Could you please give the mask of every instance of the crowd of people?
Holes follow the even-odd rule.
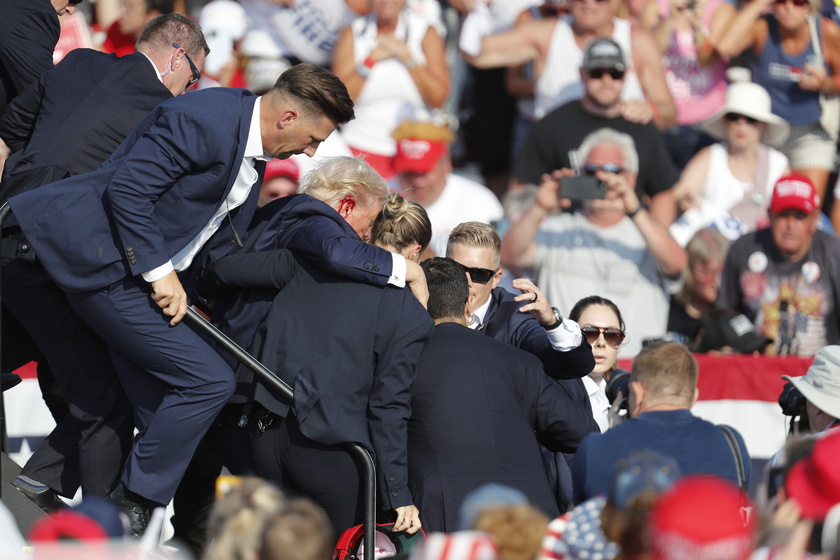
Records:
[[[840,10],[813,0],[570,0],[119,0],[6,0],[0,33],[0,199],[9,215],[2,227],[2,369],[5,374],[32,360],[56,426],[14,478],[14,488],[47,513],[26,535],[36,552],[51,555],[50,541],[96,542],[103,559],[165,554],[201,558],[326,560],[340,542],[337,560],[364,555],[341,536],[362,522],[366,497],[350,442],[366,449],[376,465],[376,507],[389,528],[377,537],[376,558],[398,554],[417,560],[522,560],[580,558],[838,558],[840,405],[840,185],[834,186],[840,118]],[[747,443],[736,429],[695,416],[699,370],[693,351],[814,358],[806,375],[791,378],[779,404],[800,423],[756,484]],[[294,399],[208,339],[195,321],[208,320],[293,389]],[[19,555],[26,544],[0,506],[0,557]],[[163,509],[172,503],[175,551],[159,547]],[[480,180],[464,176],[463,161],[479,163]]]

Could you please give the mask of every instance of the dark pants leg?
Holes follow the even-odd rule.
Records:
[[[70,306],[65,295],[51,280],[42,268],[19,261],[11,261],[3,267],[2,301],[21,323],[44,354],[59,384],[69,407],[69,414],[53,431],[36,451],[24,467],[21,474],[48,485],[62,495],[72,497],[80,485],[86,495],[105,497],[118,482],[123,462],[130,448],[133,428],[131,409],[116,376],[105,344],[82,320]]]
[[[174,515],[170,518],[174,531],[173,540],[186,545],[195,558],[201,558],[207,545],[209,517],[215,502],[215,494],[216,480],[221,473],[222,465],[210,452],[206,439],[198,447],[176,491],[173,502]]]
[[[264,433],[258,433],[253,441],[254,459],[258,475],[273,481],[289,492],[296,492],[308,496],[324,509],[333,526],[336,537],[345,530],[361,523],[363,518],[363,502],[359,471],[350,453],[341,446],[328,446],[312,441],[301,433],[296,419],[291,413],[286,420],[277,418]]]
[[[199,443],[215,417],[233,394],[235,387],[235,374],[213,346],[184,322],[170,327],[170,320],[152,300],[150,286],[142,280],[130,278],[99,291],[68,294],[68,299],[79,314],[106,342],[120,380],[134,408],[138,434],[126,464],[122,479],[128,489],[153,502],[164,504],[170,501]]]

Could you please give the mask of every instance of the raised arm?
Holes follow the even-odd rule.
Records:
[[[762,18],[768,7],[773,4],[775,0],[752,0],[744,5],[733,19],[731,24],[715,46],[718,53],[727,58],[731,58],[739,54],[749,47],[753,47],[762,37],[766,37],[767,31],[767,24]]]
[[[543,42],[549,40],[556,24],[556,19],[542,19],[523,23],[507,31],[483,37],[480,52],[474,56],[462,51],[462,55],[468,63],[476,67],[483,68],[502,67],[519,65],[536,60],[541,56]]]
[[[649,104],[651,113],[649,119],[645,119],[646,113],[629,113],[629,108],[622,108],[622,115],[629,120],[640,122],[648,122],[652,120],[661,131],[676,124],[676,108],[666,81],[661,52],[657,46],[651,33],[638,26],[634,26],[631,31],[632,51],[635,70],[641,86]],[[626,107],[630,107],[631,103],[625,103]]]

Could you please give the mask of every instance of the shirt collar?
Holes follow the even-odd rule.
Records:
[[[589,375],[585,375],[582,379],[584,385],[587,391],[588,396],[592,397],[592,396],[600,393],[605,395],[606,382],[602,378],[600,383],[596,383]]]
[[[492,297],[489,297],[487,301],[482,306],[472,312],[477,316],[477,317],[482,324],[485,322],[484,319],[487,313]]]
[[[150,57],[141,51],[136,51],[139,52],[144,56],[149,62],[154,70],[155,74],[158,78],[161,83],[163,83],[163,80],[161,74],[157,68],[155,64]]]
[[[261,96],[256,99],[251,119],[249,131],[244,154],[244,157],[248,157],[263,160],[268,160],[273,159],[272,156],[265,154],[262,144],[260,121],[260,104]]]

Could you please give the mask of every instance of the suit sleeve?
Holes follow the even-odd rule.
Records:
[[[6,47],[3,54],[5,60],[4,69],[17,91],[21,92],[31,84],[37,82],[40,76],[53,67],[53,53],[59,37],[60,29],[58,18],[52,10],[32,10],[23,18],[19,21],[11,35],[4,40]]]
[[[579,504],[591,497],[587,489],[589,470],[588,466],[591,444],[600,434],[584,439],[581,443],[575,455],[572,468],[573,503]]]
[[[235,145],[236,141],[218,140],[221,133],[209,119],[200,119],[196,111],[168,110],[160,113],[155,122],[132,147],[105,190],[102,201],[109,210],[123,249],[131,246],[135,257],[129,265],[132,274],[137,275],[154,269],[168,262],[172,257],[157,223],[154,206],[157,200],[183,176],[194,170],[203,170],[226,160],[220,152],[231,143]],[[217,185],[207,185],[207,191],[195,193],[195,198],[212,198],[217,205],[227,187],[221,182]]]
[[[264,289],[273,288],[277,290],[282,290],[293,276],[296,266],[292,253],[287,250],[281,249],[256,253],[238,253],[229,255],[222,258],[213,265],[205,292],[217,294],[229,288],[236,289]]]
[[[541,360],[546,373],[554,379],[567,379],[580,378],[591,372],[595,366],[595,362],[591,347],[583,336],[579,346],[568,351],[558,351],[552,345],[544,329],[534,317],[529,315],[529,319],[522,322],[520,326],[514,331],[513,345],[536,356]]]
[[[351,237],[335,222],[325,216],[317,215],[304,219],[301,225],[284,245],[297,256],[325,273],[350,280],[378,286],[387,286],[393,268],[391,253],[378,247],[365,243],[356,237]]]
[[[47,74],[43,74],[38,81],[28,86],[8,105],[0,118],[0,138],[6,143],[13,153],[21,150],[32,134],[40,108],[45,89]]]
[[[539,380],[538,385],[539,389],[536,405],[535,429],[540,442],[551,451],[568,453],[575,452],[582,440],[591,433],[599,432],[599,428],[592,416],[582,405],[572,400],[567,393],[553,381],[545,375],[541,368],[528,367],[538,371],[529,371],[528,374]]]
[[[383,304],[378,323],[400,334],[396,336],[389,333],[390,343],[378,356],[373,386],[369,397],[368,412],[368,428],[376,456],[380,500],[384,508],[389,509],[413,504],[408,485],[407,454],[408,419],[411,415],[410,400],[416,372],[416,366],[421,352],[433,331],[435,325],[416,301],[409,301],[410,309],[401,313],[394,313],[400,308],[388,304],[388,299],[383,297]],[[390,316],[400,323],[395,327],[392,320],[384,319]],[[400,294],[400,298],[414,298],[409,294]],[[386,288],[390,292],[396,289]]]

